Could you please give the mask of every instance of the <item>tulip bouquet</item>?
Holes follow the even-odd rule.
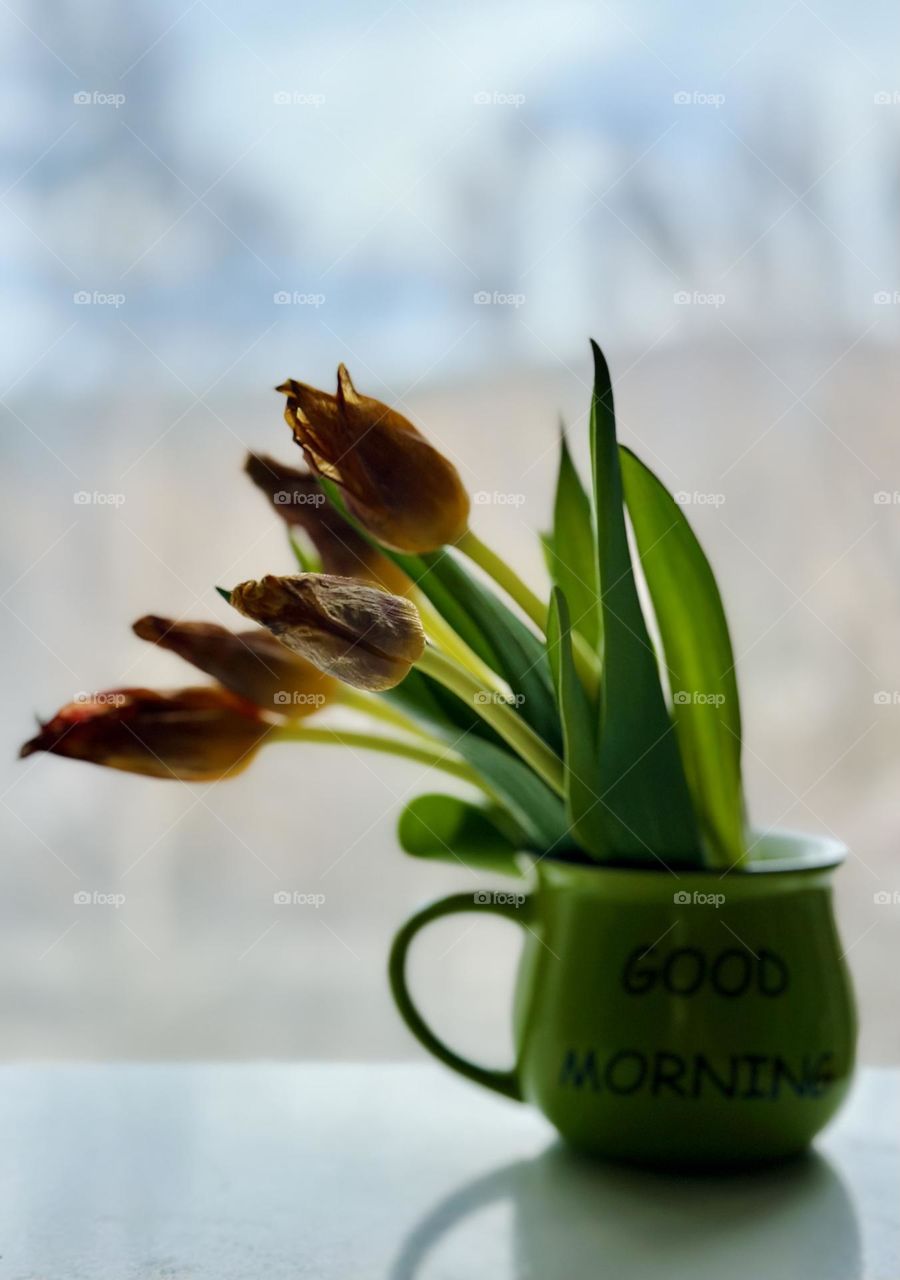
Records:
[[[582,484],[563,434],[552,526],[542,539],[552,587],[548,600],[537,595],[469,527],[469,500],[456,469],[400,413],[358,392],[341,365],[335,395],[290,380],[277,389],[286,397],[285,417],[306,462],[303,470],[252,454],[245,469],[286,525],[299,572],[242,583],[220,593],[253,628],[238,631],[150,615],[134,623],[137,636],[178,654],[217,682],[166,694],[136,687],[113,690],[64,706],[21,751],[47,751],[138,773],[190,782],[225,778],[243,769],[264,743],[336,744],[408,757],[471,785],[478,799],[431,793],[409,802],[399,821],[400,844],[411,855],[448,859],[516,874],[519,851],[571,861],[691,867],[734,866],[747,856],[740,770],[740,721],[732,649],[712,571],[679,505],[649,468],[617,441],[610,375],[602,352],[594,345],[595,380],[590,417],[591,485]],[[362,723],[355,730],[329,726],[328,707],[348,705]],[[626,510],[646,591],[642,603],[626,525]]]

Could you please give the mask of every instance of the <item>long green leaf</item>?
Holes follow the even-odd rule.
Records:
[[[559,467],[554,506],[553,533],[543,541],[552,581],[563,590],[571,612],[573,629],[581,634],[596,653],[599,646],[601,618],[591,504],[571,457],[565,435],[561,432]]]
[[[524,847],[521,835],[510,827],[508,817],[500,811],[478,806],[453,796],[441,794],[426,794],[414,798],[402,811],[398,824],[398,837],[402,849],[412,856],[433,859],[516,876],[522,874],[514,859]]]
[[[401,684],[381,695],[420,722],[475,768],[522,835],[520,848],[542,853],[552,850],[556,853],[571,852],[576,846],[567,829],[568,825],[563,803],[534,772],[506,747],[493,730],[463,700],[414,668]]]
[[[456,741],[454,747],[483,777],[523,833],[530,851],[557,856],[576,854],[578,847],[571,833],[563,803],[535,773],[516,756],[486,740],[469,734]]]
[[[637,593],[626,532],[612,390],[607,364],[598,346],[592,342],[596,372],[591,414],[591,449],[597,522],[597,550],[603,615],[604,661],[601,679],[598,745],[598,788],[605,803],[604,818],[609,848],[620,856],[645,860],[654,856],[667,863],[695,864],[700,855],[699,836],[673,725],[666,706],[657,665]]]
[[[741,779],[741,721],[733,653],[724,611],[712,569],[682,510],[657,476],[629,450],[620,445],[625,497],[662,641],[673,697],[673,710],[680,749],[694,803],[705,837],[717,864],[731,866],[745,854],[743,801]]]
[[[596,790],[595,760],[595,729],[593,709],[578,676],[573,660],[571,626],[568,606],[563,589],[555,587],[552,593],[548,618],[547,649],[556,687],[563,732],[567,814],[574,835],[582,848],[599,859],[609,852],[603,841],[603,805]]]

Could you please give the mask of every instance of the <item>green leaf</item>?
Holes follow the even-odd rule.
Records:
[[[563,590],[570,608],[574,629],[582,635],[596,653],[599,647],[601,619],[591,504],[574,464],[563,432],[560,443],[560,459],[554,507],[553,533],[544,543],[548,567],[553,582]]]
[[[474,767],[521,831],[523,841],[518,847],[541,853],[570,851],[577,847],[567,830],[568,825],[563,803],[526,764],[510,751],[489,725],[458,697],[414,668],[401,684],[379,696],[387,699],[428,727]]]
[[[591,449],[597,517],[597,551],[603,615],[604,660],[601,678],[598,747],[598,789],[605,804],[603,818],[609,849],[620,856],[647,860],[655,856],[666,863],[695,864],[700,858],[699,836],[673,725],[664,698],[657,663],[639,601],[627,540],[611,381],[600,347],[593,343],[595,379],[591,413]]]
[[[525,847],[531,851],[558,856],[576,852],[578,847],[570,831],[563,803],[535,773],[516,756],[487,740],[469,733],[454,743],[454,749],[468,761],[481,775],[520,829],[527,843]]]
[[[401,684],[380,695],[420,722],[472,765],[522,833],[520,848],[543,853],[553,850],[556,854],[577,848],[567,831],[566,813],[562,802],[529,767],[510,751],[491,727],[457,696],[418,670],[413,669]]]
[[[452,796],[440,794],[426,794],[413,799],[401,813],[398,825],[398,837],[402,849],[412,856],[440,860],[513,876],[521,874],[514,858],[524,847],[503,812],[479,806]]]
[[[595,761],[595,732],[593,708],[575,670],[572,649],[572,631],[568,606],[563,590],[556,586],[552,592],[548,617],[547,650],[556,688],[563,729],[567,816],[579,845],[597,858],[609,853],[603,838],[603,820],[604,804],[600,801],[596,788]]]
[[[555,554],[553,546],[553,538],[552,533],[544,532],[538,534],[544,559],[548,574],[552,577],[554,569],[554,560]]]
[[[662,641],[673,695],[673,710],[680,749],[694,803],[705,836],[717,865],[731,866],[745,856],[744,813],[741,779],[741,722],[733,653],[724,611],[712,569],[682,510],[657,476],[628,449],[619,446],[626,501]]]

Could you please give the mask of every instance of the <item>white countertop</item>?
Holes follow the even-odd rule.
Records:
[[[727,1178],[676,1178],[591,1163],[565,1152],[541,1117],[525,1107],[498,1099],[431,1065],[306,1065],[12,1066],[0,1068],[0,1280],[410,1280],[413,1276],[437,1280],[577,1280],[581,1277],[712,1280],[898,1280],[900,1270],[900,1072],[864,1071],[846,1109],[810,1158],[765,1174]]]

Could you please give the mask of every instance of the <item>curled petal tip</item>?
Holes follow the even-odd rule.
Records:
[[[172,624],[164,618],[154,615],[145,615],[135,621],[132,625],[132,631],[138,638],[152,642],[157,642],[162,639],[168,629]]]
[[[345,404],[359,405],[360,397],[357,393],[346,365],[342,362],[338,365],[337,376],[338,397]]]
[[[456,469],[400,412],[357,392],[343,363],[338,367],[337,390],[334,395],[291,381],[284,415],[310,467],[318,474],[336,482],[341,487],[348,511],[383,545],[402,552],[420,554],[457,542],[468,528],[469,498]]]

